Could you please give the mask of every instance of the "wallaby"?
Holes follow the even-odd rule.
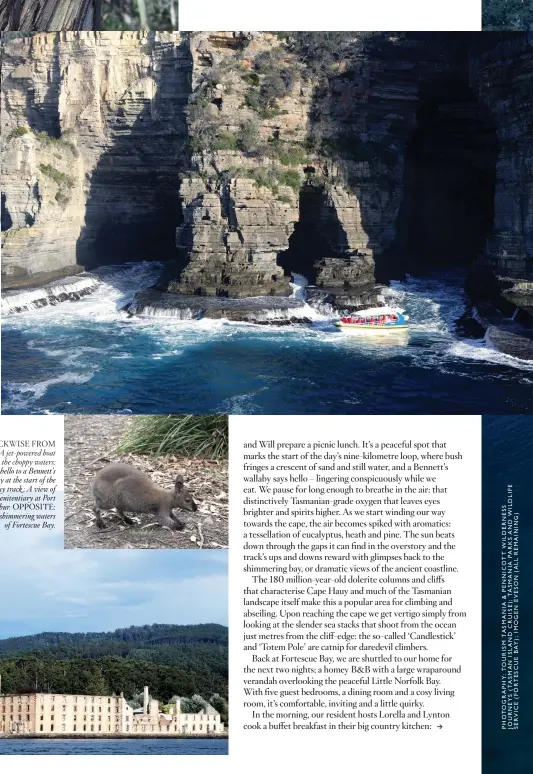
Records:
[[[95,504],[94,509],[97,527],[101,529],[106,527],[99,511],[115,508],[122,519],[128,524],[135,524],[133,520],[125,515],[124,511],[136,513],[155,513],[161,524],[172,529],[183,529],[186,525],[173,516],[172,509],[177,508],[192,511],[197,511],[197,505],[184,483],[183,476],[177,475],[174,490],[166,490],[155,484],[147,474],[130,465],[118,463],[111,463],[98,472],[92,483],[92,492]]]

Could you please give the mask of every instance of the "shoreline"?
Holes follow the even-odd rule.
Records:
[[[136,739],[172,739],[189,740],[208,739],[212,740],[217,739],[228,739],[229,735],[227,733],[214,735],[210,734],[180,734],[176,735],[150,734],[53,734],[37,733],[35,734],[0,734],[0,742],[5,741],[37,739],[63,739],[68,740],[99,739],[107,741],[113,740]]]

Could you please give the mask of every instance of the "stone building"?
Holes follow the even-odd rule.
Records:
[[[224,733],[224,725],[215,709],[208,704],[200,713],[181,713],[180,699],[176,701],[168,713],[160,713],[158,701],[150,697],[149,690],[145,685],[143,707],[138,710],[131,707],[123,696],[95,696],[40,693],[30,694],[0,695],[0,734],[11,735],[63,735],[130,735],[209,735]]]

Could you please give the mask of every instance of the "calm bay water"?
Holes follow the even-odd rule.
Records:
[[[61,739],[16,739],[12,740],[0,740],[0,755],[154,755],[228,755],[228,739],[118,739],[114,740],[98,739],[75,740]]]
[[[128,318],[120,309],[136,290],[152,284],[160,268],[155,264],[137,264],[115,272],[91,297],[5,318],[2,329],[2,409],[4,413],[98,413],[121,412],[146,413],[271,413],[275,414],[444,413],[533,413],[533,364],[497,353],[481,339],[468,339],[454,325],[468,304],[462,289],[463,276],[449,274],[394,283],[388,294],[388,302],[403,306],[410,316],[409,341],[390,344],[344,336],[332,324],[333,314],[309,309],[315,320],[312,324],[276,327],[208,320],[182,320],[166,317]]]
[[[483,417],[483,647],[483,774],[533,774],[533,561],[533,502],[531,484],[533,468],[533,417],[500,417]],[[515,730],[501,730],[501,519],[500,508],[507,500],[507,485],[513,486],[513,510],[519,514],[519,728]],[[476,711],[477,704],[474,698],[472,712]]]

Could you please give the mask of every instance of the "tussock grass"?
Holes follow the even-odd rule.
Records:
[[[189,457],[199,457],[211,459],[226,459],[228,454],[228,416],[220,414],[213,415],[177,415],[136,417],[127,433],[117,449],[118,453],[151,454],[158,456],[168,454],[176,454]]]

